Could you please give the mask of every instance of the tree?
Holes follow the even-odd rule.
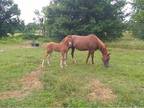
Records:
[[[28,33],[34,33],[34,35],[36,31],[40,29],[39,28],[38,24],[34,23],[30,23],[26,25],[25,28],[25,32]]]
[[[40,14],[39,10],[36,10],[34,12],[36,16],[36,18],[34,18],[37,22],[39,24],[40,27],[40,30],[41,30],[43,36],[45,36],[45,26],[44,26],[44,19],[43,16]],[[36,19],[37,19],[37,20]]]
[[[133,4],[134,11],[131,22],[132,24],[132,30],[136,37],[143,39],[144,39],[144,0],[133,0],[134,3]]]
[[[14,4],[12,0],[0,0],[0,37],[3,36],[7,35],[7,33],[9,33],[13,34],[15,29],[16,29],[16,28],[20,21],[18,17],[20,14],[20,10],[18,8],[17,4]]]
[[[29,23],[26,25],[25,26],[24,32],[26,40],[27,39],[36,39],[37,38],[36,33],[39,29],[39,25],[34,22],[30,23]]]
[[[85,35],[93,33],[104,39],[109,39],[109,40],[117,38],[121,36],[122,36],[122,32],[124,28],[124,24],[123,22],[124,18],[124,14],[122,11],[122,9],[125,4],[125,0],[78,0],[53,0],[50,4],[50,5],[44,8],[43,11],[45,15],[46,19],[45,23],[46,25],[46,32],[47,30],[49,36],[54,37],[62,38],[66,35],[70,34],[74,34]]]

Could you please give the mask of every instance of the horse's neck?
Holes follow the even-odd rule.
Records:
[[[104,43],[97,37],[96,38],[97,43],[96,41],[97,45],[98,43],[98,49],[101,51],[102,55],[106,55],[107,51],[107,49]]]
[[[98,45],[100,52],[101,50],[101,53],[103,56],[107,54],[107,52],[108,52],[106,47],[104,43],[102,42],[100,42],[99,47]]]
[[[101,52],[102,56],[107,55],[108,52],[106,47],[102,47],[104,48],[99,48],[99,49]]]

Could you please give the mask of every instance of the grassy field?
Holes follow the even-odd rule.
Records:
[[[45,71],[40,78],[43,85],[43,89],[38,91],[34,91],[28,96],[22,99],[18,98],[18,99],[13,98],[9,99],[0,99],[0,107],[108,107],[136,107],[134,106],[140,107],[144,107],[144,46],[144,42],[130,37],[128,36],[119,41],[113,42],[108,44],[111,53],[110,68],[105,68],[102,63],[101,59],[101,55],[98,50],[95,54],[95,65],[90,64],[86,65],[85,60],[88,52],[82,52],[76,51],[76,57],[79,64],[73,64],[69,53],[68,58],[68,66],[63,69],[59,67],[59,53],[53,53],[51,66],[47,66],[41,71]],[[43,53],[42,48],[32,48],[22,47],[24,42],[22,39],[14,44],[8,40],[0,40],[0,93],[6,91],[19,90],[22,86],[19,80],[25,75],[36,69],[40,65]],[[106,87],[111,89],[116,96],[114,100],[106,102],[100,101],[99,100],[89,101],[87,97],[90,91],[89,83],[93,80],[98,80]]]

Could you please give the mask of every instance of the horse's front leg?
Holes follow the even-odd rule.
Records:
[[[71,54],[72,56],[73,63],[77,64],[75,63],[77,63],[75,58],[74,55],[75,48],[72,48]]]
[[[88,55],[86,60],[86,64],[87,64],[91,53],[90,52],[89,50]]]

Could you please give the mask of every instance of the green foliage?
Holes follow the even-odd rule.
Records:
[[[121,11],[124,5],[125,5],[125,1],[123,0],[114,1],[112,0],[90,0],[92,1],[84,0],[53,0],[50,5],[44,8],[43,11],[45,15],[46,19],[45,23],[46,27],[46,31],[48,32],[48,36],[53,37],[63,38],[65,35],[72,34],[85,35],[93,33],[98,35],[99,36],[104,39],[109,39],[109,40],[117,38],[123,35],[121,35],[121,34],[124,28],[123,20],[124,16],[123,12]]]
[[[132,0],[134,1],[134,5],[133,6],[135,10],[133,14],[131,24],[132,22],[131,27],[132,25],[132,30],[136,37],[143,39],[144,39],[144,0]]]
[[[5,44],[15,44],[22,43],[24,41],[23,36],[23,34],[21,33],[16,33],[13,35],[8,36],[10,37],[4,37],[0,38],[0,45]]]
[[[19,23],[19,19],[18,17],[20,14],[20,10],[18,8],[17,4],[14,4],[12,0],[0,0],[0,37],[8,35],[6,34],[9,33],[14,34],[14,32],[16,28]]]
[[[39,31],[39,25],[35,23],[30,23],[26,25],[25,28],[25,33],[35,33],[38,29]]]
[[[34,23],[30,23],[25,26],[24,31],[24,39],[33,40],[38,39],[40,37],[40,33],[38,32],[40,32],[39,28],[40,30],[39,24],[37,24],[33,22]],[[42,37],[42,36],[41,35],[41,37]]]

